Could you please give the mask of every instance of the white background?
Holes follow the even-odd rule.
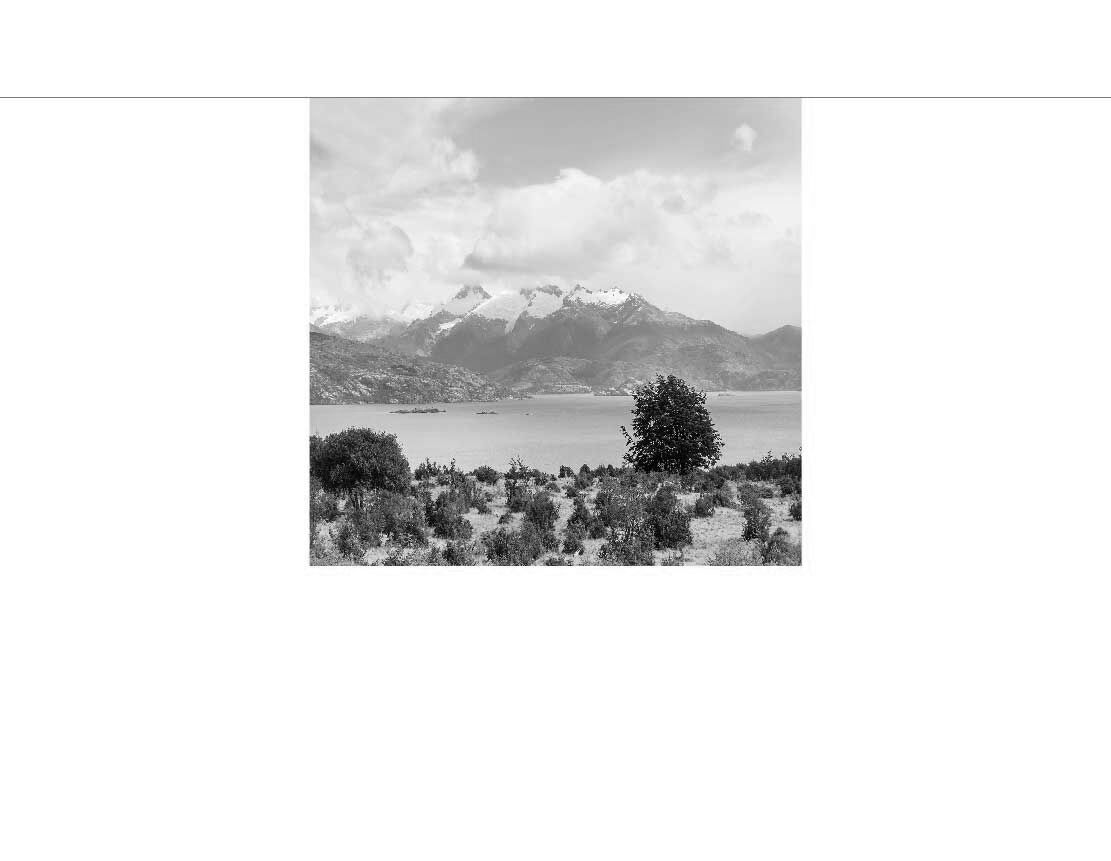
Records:
[[[1111,102],[813,101],[804,106],[804,447],[807,457],[807,523],[803,570],[307,570],[306,565],[307,104],[295,101],[5,102],[0,174],[5,300],[5,572],[0,600],[2,852],[7,859],[769,859],[1108,858],[1109,767],[1106,391]]]

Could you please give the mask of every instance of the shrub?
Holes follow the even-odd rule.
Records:
[[[483,496],[475,499],[474,506],[477,513],[482,514],[490,513],[490,508],[487,499]]]
[[[533,496],[523,484],[518,484],[517,480],[507,479],[506,500],[506,504],[509,512],[514,513],[518,513],[524,511],[526,506]]]
[[[645,530],[640,533],[627,537],[613,537],[599,548],[598,561],[600,565],[654,565],[654,560],[652,552],[653,539],[650,531]]]
[[[657,375],[656,380],[637,389],[634,395],[632,434],[622,427],[627,444],[626,462],[639,471],[663,471],[682,474],[714,464],[720,458],[721,438],[705,405],[706,395],[674,375]]]
[[[652,529],[655,548],[676,548],[693,542],[690,526],[690,515],[680,508],[679,501],[671,485],[663,485],[646,504],[646,523]]]
[[[505,512],[499,516],[498,520],[498,524],[507,524],[513,521],[512,515],[508,512]]]
[[[681,551],[667,554],[660,562],[660,566],[682,566],[684,563],[684,558]]]
[[[786,496],[793,496],[801,493],[801,483],[800,479],[794,476],[788,475],[780,478],[777,483],[780,490],[781,495]]]
[[[791,541],[788,533],[783,529],[778,527],[765,544],[763,550],[763,561],[765,565],[774,566],[801,566],[801,546]]]
[[[580,493],[578,489],[572,484],[567,486],[564,491],[564,494],[567,498],[572,499],[579,497]]]
[[[359,537],[357,528],[352,522],[351,518],[346,518],[340,525],[336,535],[336,549],[341,556],[354,560],[361,560],[365,554],[366,549]]]
[[[376,533],[383,533],[404,546],[421,546],[427,543],[425,532],[426,526],[425,507],[420,500],[391,491],[379,491],[373,498],[369,504],[367,512],[368,527]]]
[[[361,508],[366,493],[378,489],[408,492],[411,478],[409,466],[394,435],[375,432],[369,429],[355,428],[327,436],[317,444],[310,443],[310,473],[319,480],[324,491],[346,494],[355,508]]]
[[[562,546],[562,552],[572,554],[583,554],[585,550],[584,540],[587,534],[586,528],[579,521],[568,525]]]
[[[593,486],[594,481],[592,476],[588,473],[581,473],[581,472],[574,476],[574,488],[579,491],[586,490]]]
[[[437,478],[443,472],[443,467],[427,458],[424,462],[416,467],[413,473],[414,478],[419,481]]]
[[[558,472],[558,478],[569,478],[575,475],[574,471],[569,467],[561,465]]]
[[[537,493],[529,499],[524,508],[525,520],[534,524],[541,531],[552,530],[558,517],[558,507],[547,493]]]
[[[427,518],[436,536],[449,539],[465,539],[470,537],[472,533],[472,525],[462,516],[467,510],[465,499],[462,493],[453,489],[441,494],[432,504],[427,511]]]
[[[590,467],[585,463],[580,466],[579,473],[581,475],[590,475],[591,473]]]
[[[796,500],[789,505],[789,514],[792,519],[796,521],[801,521],[802,513],[802,509],[801,498]]]
[[[717,549],[707,564],[717,566],[759,566],[763,564],[761,549],[759,542],[753,541],[746,541],[734,538],[723,542]]]
[[[710,497],[712,502],[715,507],[725,507],[732,508],[735,504],[734,494],[729,486],[723,483],[723,484],[714,488],[710,492]]]
[[[492,467],[484,465],[473,470],[472,473],[476,479],[480,482],[491,485],[496,484],[500,477],[500,473]]]
[[[545,559],[543,564],[546,566],[570,566],[574,564],[569,560],[564,559],[558,556],[553,556]]]
[[[443,550],[443,557],[446,564],[454,566],[471,566],[475,565],[474,555],[476,551],[475,544],[461,541],[449,541],[445,546]]]
[[[712,496],[708,494],[702,494],[696,500],[693,507],[692,512],[695,517],[708,517],[713,515],[715,509],[715,505]]]
[[[742,536],[744,540],[757,540],[762,542],[767,540],[771,513],[765,504],[758,499],[744,507],[745,524]]]
[[[490,564],[507,566],[530,565],[545,552],[539,533],[529,524],[525,523],[521,530],[513,532],[500,528],[482,534],[481,539],[486,552],[487,560]]]

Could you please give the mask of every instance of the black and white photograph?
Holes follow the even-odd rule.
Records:
[[[799,566],[802,558],[801,407],[801,116],[799,99],[673,98],[400,99],[312,99],[310,107],[310,560],[312,565],[644,565]]]

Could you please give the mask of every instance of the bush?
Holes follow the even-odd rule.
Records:
[[[653,537],[648,529],[628,537],[615,536],[608,541],[599,549],[598,562],[602,565],[636,565],[645,566],[654,564],[652,549],[653,545]]]
[[[525,523],[519,531],[510,531],[500,528],[482,534],[481,540],[486,552],[487,560],[490,564],[506,566],[530,565],[544,553],[545,549],[540,535],[531,524]]]
[[[498,524],[506,524],[511,523],[513,519],[511,514],[509,512],[505,512],[499,516],[498,520]]]
[[[564,495],[568,498],[572,500],[579,497],[580,493],[578,489],[572,484],[567,486],[564,491]]]
[[[514,513],[518,513],[524,511],[528,503],[533,496],[523,484],[518,484],[517,480],[507,479],[506,498],[506,504],[509,512]]]
[[[436,478],[443,472],[443,467],[427,458],[426,457],[425,461],[416,468],[413,473],[414,478],[419,481],[423,481]]]
[[[585,550],[584,540],[587,534],[586,528],[579,521],[568,525],[562,546],[562,552],[572,554],[583,554]]]
[[[786,496],[794,496],[801,493],[801,481],[797,477],[788,475],[780,478],[777,483],[780,490],[781,495]]]
[[[490,513],[490,508],[487,499],[483,496],[475,499],[474,506],[475,509],[478,514],[485,514]]]
[[[395,435],[380,433],[367,429],[355,428],[327,436],[318,443],[310,443],[310,474],[316,477],[325,491],[346,494],[355,508],[361,508],[366,493],[378,489],[408,492],[411,479],[409,465],[402,452]]]
[[[573,477],[575,474],[573,470],[569,467],[561,465],[558,472],[558,477],[560,479]]]
[[[624,459],[638,471],[661,471],[682,474],[714,464],[720,456],[721,438],[705,405],[706,395],[690,386],[683,380],[673,375],[657,375],[656,380],[638,388],[634,395],[632,435],[622,426],[628,449]]]
[[[472,533],[472,525],[462,516],[468,509],[464,496],[461,492],[453,489],[442,493],[428,508],[426,513],[428,521],[437,537],[452,539],[465,539],[470,537]]]
[[[729,486],[723,483],[723,484],[714,488],[710,492],[710,497],[712,502],[715,507],[723,507],[732,508],[735,504],[734,494]]]
[[[489,466],[483,465],[473,470],[471,474],[480,482],[491,485],[496,484],[500,477],[500,472]]]
[[[581,473],[581,472],[574,476],[574,488],[579,491],[582,491],[591,488],[594,482],[593,477],[588,473]]]
[[[653,532],[655,548],[676,548],[693,542],[690,526],[690,515],[681,508],[672,485],[663,485],[646,504],[646,522]]]
[[[801,566],[801,547],[790,540],[789,534],[783,528],[778,528],[765,543],[763,550],[763,561],[765,565],[774,566]]]
[[[524,508],[524,514],[525,520],[532,523],[541,531],[551,530],[554,526],[558,517],[558,507],[547,493],[537,493],[529,499]]]
[[[771,514],[766,505],[759,499],[744,507],[745,524],[742,536],[744,540],[757,540],[763,542],[767,540]]]
[[[712,516],[715,510],[715,506],[712,495],[707,494],[702,494],[696,500],[693,507],[692,512],[695,517],[707,517]]]
[[[795,477],[801,484],[801,453],[793,455],[785,454],[778,458],[775,457],[769,452],[761,461],[753,461],[742,467],[745,477],[750,480],[757,480],[774,481],[786,476]]]
[[[707,564],[717,566],[758,566],[763,565],[763,559],[759,542],[736,539],[731,539],[722,543],[710,559]]]
[[[789,504],[789,514],[792,519],[796,521],[801,521],[802,513],[802,509],[801,498]]]
[[[389,491],[380,491],[374,495],[367,508],[367,526],[377,534],[385,534],[393,540],[405,546],[422,546],[428,542],[425,533],[426,525],[425,508],[417,498]]]
[[[558,556],[554,556],[546,558],[543,564],[546,566],[570,566],[575,564],[569,560],[566,560]]]
[[[336,549],[341,556],[353,560],[361,560],[365,554],[366,549],[359,537],[357,528],[350,518],[346,518],[340,525],[336,535]]]
[[[449,541],[443,549],[443,557],[446,564],[453,566],[472,566],[476,564],[474,557],[476,550],[475,544],[459,541]]]

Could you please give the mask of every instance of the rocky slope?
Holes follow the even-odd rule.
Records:
[[[514,396],[510,390],[493,382],[482,374],[461,367],[445,365],[412,355],[403,355],[371,343],[360,343],[319,332],[310,332],[310,404],[421,403],[470,401],[488,401]]]

